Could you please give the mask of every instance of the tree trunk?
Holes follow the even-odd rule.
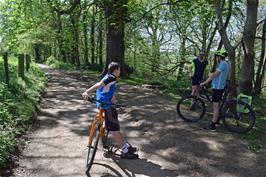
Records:
[[[9,85],[9,76],[8,61],[8,53],[6,52],[3,53],[4,67],[4,80],[7,85]]]
[[[91,43],[91,63],[94,64],[95,62],[95,9],[93,6],[93,11],[91,25],[91,37],[90,35]]]
[[[102,36],[103,27],[102,22],[103,24],[102,13],[100,13],[99,29],[98,36],[99,34],[99,50],[98,48],[99,54],[99,63],[102,68],[103,66],[103,34]]]
[[[258,5],[258,0],[247,0],[247,16],[244,29],[243,38],[243,47],[245,56],[242,65],[242,69],[240,75],[239,88],[240,92],[242,92],[246,94],[250,94],[252,91],[252,82],[254,78],[254,56],[255,58],[254,46],[256,30],[257,15]]]
[[[219,33],[221,37],[222,43],[223,43],[225,48],[228,53],[228,57],[230,62],[230,80],[233,85],[235,85],[236,81],[235,76],[235,48],[231,45],[230,41],[226,32],[226,25],[223,23],[221,6],[221,2],[220,0],[216,0],[214,1],[215,5],[215,8],[217,20],[217,26]],[[231,16],[232,4],[232,0],[230,0],[229,3],[229,12],[228,16]]]
[[[78,25],[79,15],[75,14],[74,10],[70,16],[72,26],[73,38],[73,47],[71,57],[71,62],[72,64],[76,64],[76,67],[79,68],[80,68],[79,50],[79,30]]]
[[[107,28],[106,49],[106,62],[105,69],[103,74],[107,73],[107,68],[110,62],[114,61],[120,63],[121,67],[121,75],[125,75],[124,62],[124,54],[125,50],[124,35],[125,19],[127,15],[127,0],[112,0],[110,1],[106,1],[105,4],[105,15],[107,19]]]
[[[155,30],[152,34],[151,38],[152,42],[152,53],[151,57],[152,57],[150,61],[151,61],[150,66],[151,64],[151,72],[154,73],[158,72],[158,71],[160,67],[159,63],[160,59],[160,53],[159,49],[160,50],[158,45],[156,32]]]
[[[35,62],[37,63],[41,63],[41,58],[40,49],[38,45],[37,44],[34,48],[35,54]]]
[[[214,30],[211,35],[209,42],[206,48],[206,57],[208,58],[209,53],[213,42],[213,40],[217,30],[217,24]]]
[[[30,55],[28,54],[26,54],[26,71],[29,72],[30,66]]]
[[[254,86],[254,90],[256,94],[260,94],[261,92],[262,83],[263,77],[265,70],[266,57],[265,53],[265,49],[266,45],[265,47],[266,30],[266,19],[265,17],[262,31],[261,50],[261,52],[260,59],[256,75],[255,85]]]
[[[87,31],[88,31],[87,28],[87,21],[86,23],[87,19],[87,14],[83,14],[83,27],[84,43],[84,63],[86,67],[87,67],[89,63],[88,58],[89,57],[88,54],[89,50],[88,52],[88,38],[87,34],[88,36]]]
[[[63,62],[66,63],[67,61],[66,53],[64,49],[64,45],[63,38],[62,33],[61,35],[62,29],[61,14],[58,12],[56,12],[57,16],[57,35],[58,45],[60,57],[60,60],[61,58]]]
[[[180,54],[179,52],[180,60],[181,60],[178,68],[177,79],[177,80],[181,79],[179,78],[182,77],[185,63],[186,46],[186,38],[182,38],[181,40],[180,49]]]
[[[18,76],[22,78],[23,80],[24,78],[24,55],[23,54],[19,54],[18,57]]]

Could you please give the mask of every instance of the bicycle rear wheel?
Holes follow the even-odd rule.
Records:
[[[247,104],[247,103],[235,100],[231,100],[226,102],[222,110],[222,115],[221,115],[224,125],[226,129],[232,132],[241,133],[245,133],[249,131],[253,128],[254,125],[256,120],[254,111],[253,111],[252,107]],[[242,107],[242,110],[239,109],[239,107]],[[246,111],[243,111],[243,107],[244,109]]]
[[[190,96],[186,96],[180,99],[176,106],[176,111],[180,118],[187,122],[197,122],[204,116],[206,109],[205,105],[203,101],[197,97],[192,95],[188,95]]]
[[[91,130],[90,135],[92,132],[92,137],[89,144],[88,145],[87,164],[86,162],[87,170],[87,172],[91,169],[95,156],[96,153],[99,140],[100,137],[97,125],[96,126],[94,129],[92,127]]]

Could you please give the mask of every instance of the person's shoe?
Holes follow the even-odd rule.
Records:
[[[130,152],[124,153],[122,151],[121,156],[121,158],[124,159],[138,159],[139,156],[137,155],[139,154],[129,153]]]
[[[134,154],[137,150],[137,148],[136,147],[132,147],[131,144],[128,148],[128,152]]]
[[[207,131],[216,131],[216,125],[213,123],[211,123],[205,126],[203,126],[203,129]]]

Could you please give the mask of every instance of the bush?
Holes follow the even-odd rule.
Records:
[[[40,94],[43,90],[45,85],[46,80],[43,72],[33,62],[31,65],[30,72],[25,74],[25,79],[23,80],[17,77],[17,58],[10,57],[9,61],[10,77],[10,83],[8,87],[2,82],[0,82],[0,169],[5,167],[7,159],[9,159],[10,155],[14,150],[16,146],[16,138],[20,136],[26,130],[30,123],[34,114],[36,105],[37,105]],[[3,72],[0,72],[0,78],[3,78]],[[2,61],[0,59],[0,65],[2,65]]]
[[[55,68],[68,69],[73,69],[76,68],[72,65],[68,63],[63,63],[65,62],[60,61],[53,56],[51,54],[51,56],[47,58],[45,63]]]

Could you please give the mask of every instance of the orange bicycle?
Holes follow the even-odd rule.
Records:
[[[89,97],[88,101],[92,103],[96,103],[96,102],[100,103],[100,108],[96,114],[91,124],[90,129],[90,133],[87,148],[88,146],[87,162],[86,164],[87,168],[87,172],[91,169],[96,153],[99,141],[99,139],[101,139],[103,146],[103,148],[108,150],[108,152],[113,152],[113,148],[113,147],[108,145],[107,143],[107,139],[109,131],[107,129],[106,131],[105,122],[105,111],[103,108],[106,103],[104,102],[102,102],[92,97]],[[117,107],[123,107],[123,105],[113,104],[111,104]],[[115,148],[117,149],[114,151],[115,152],[119,149]]]

